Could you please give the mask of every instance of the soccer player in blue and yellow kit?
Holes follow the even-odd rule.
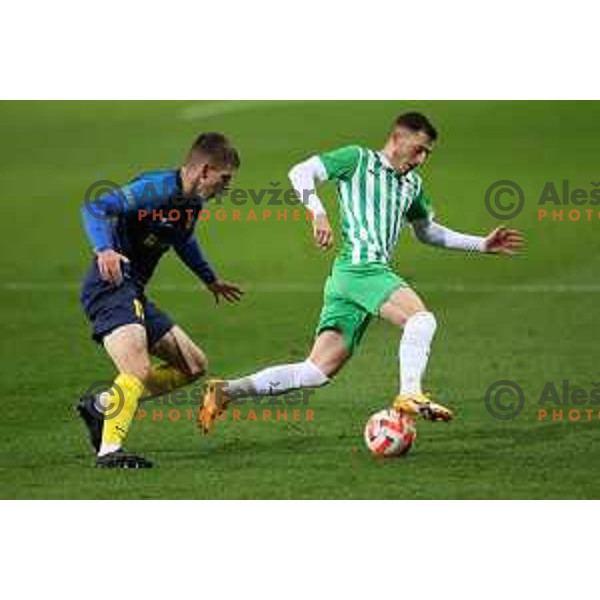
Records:
[[[82,210],[85,230],[95,253],[95,257],[82,285],[81,300],[85,312],[92,325],[94,339],[103,345],[119,372],[111,389],[94,397],[84,397],[79,401],[78,411],[88,430],[92,444],[97,454],[96,466],[112,468],[145,468],[153,466],[150,460],[123,450],[123,443],[140,400],[164,393],[189,383],[206,373],[207,357],[184,331],[146,297],[145,288],[163,254],[172,248],[183,262],[191,269],[216,297],[235,302],[241,298],[242,290],[236,285],[220,280],[203,254],[193,233],[199,214],[207,200],[223,192],[228,186],[240,164],[238,152],[221,133],[204,133],[197,138],[180,169],[148,172],[92,202],[86,202]],[[150,355],[164,360],[160,365],[152,366]]]

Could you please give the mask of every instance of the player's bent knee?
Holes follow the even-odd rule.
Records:
[[[201,349],[195,346],[193,350],[187,358],[186,361],[186,374],[193,380],[197,379],[205,375],[208,371],[208,358]]]
[[[135,376],[140,382],[145,383],[148,381],[151,375],[152,368],[150,362],[143,361],[143,362],[136,363],[132,362],[126,370],[127,374]]]

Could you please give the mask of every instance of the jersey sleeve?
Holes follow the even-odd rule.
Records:
[[[406,217],[409,222],[421,220],[432,220],[434,215],[431,198],[425,192],[422,186],[421,186],[419,191],[408,210],[406,214]]]
[[[143,209],[147,211],[166,205],[167,198],[161,192],[161,188],[156,182],[143,177],[139,177],[128,184],[120,186],[112,184],[110,191],[93,200],[87,198],[81,208],[81,213],[85,231],[92,248],[97,252],[113,247],[113,236],[114,220],[120,215],[135,212]]]
[[[360,160],[361,152],[361,147],[353,145],[344,147],[328,152],[319,155],[319,158],[324,166],[329,180],[347,179],[351,177],[356,169]]]

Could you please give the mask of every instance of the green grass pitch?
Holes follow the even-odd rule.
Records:
[[[600,103],[582,102],[229,102],[0,103],[0,228],[0,304],[3,324],[0,351],[0,498],[587,498],[600,496],[600,421],[537,421],[538,398],[545,381],[568,381],[587,389],[599,379],[598,327],[600,221],[537,221],[537,200],[546,181],[570,180],[573,186],[588,189],[599,180]],[[243,163],[237,185],[258,188],[285,181],[288,166],[312,153],[352,142],[379,147],[395,114],[406,109],[421,109],[437,124],[442,137],[424,173],[439,219],[457,230],[483,233],[498,224],[484,206],[485,189],[497,179],[518,181],[527,197],[524,211],[511,224],[524,230],[529,243],[525,254],[513,259],[462,255],[419,245],[406,230],[394,260],[395,269],[413,283],[440,321],[426,386],[458,412],[452,424],[419,423],[417,445],[406,459],[379,461],[370,456],[362,443],[362,428],[369,414],[385,406],[396,391],[398,331],[383,323],[373,323],[357,355],[333,385],[318,391],[310,400],[315,422],[224,422],[210,439],[198,437],[191,423],[144,420],[133,425],[127,446],[158,461],[159,468],[146,472],[97,472],[83,432],[71,409],[77,397],[92,381],[111,377],[114,369],[92,340],[78,302],[78,285],[91,257],[80,223],[79,206],[85,189],[93,180],[106,178],[123,182],[140,170],[177,165],[197,132],[223,129],[239,146]],[[321,290],[332,256],[317,252],[305,222],[258,222],[209,221],[198,229],[203,245],[222,276],[243,284],[248,290],[242,305],[214,307],[211,297],[173,256],[165,257],[148,293],[208,351],[212,374],[234,376],[272,363],[300,360],[310,345],[320,306]],[[495,420],[482,401],[488,385],[503,378],[518,381],[527,396],[524,410],[515,420]],[[322,196],[333,207],[331,186]]]

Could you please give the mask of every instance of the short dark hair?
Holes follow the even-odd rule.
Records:
[[[429,137],[431,141],[435,141],[438,136],[438,132],[426,116],[417,112],[408,112],[400,115],[395,119],[395,127],[403,127],[409,129],[414,132],[424,132]]]
[[[221,167],[226,166],[238,169],[241,163],[238,151],[232,146],[227,138],[224,134],[217,132],[207,132],[199,135],[190,149],[186,158],[186,163],[208,162]]]

